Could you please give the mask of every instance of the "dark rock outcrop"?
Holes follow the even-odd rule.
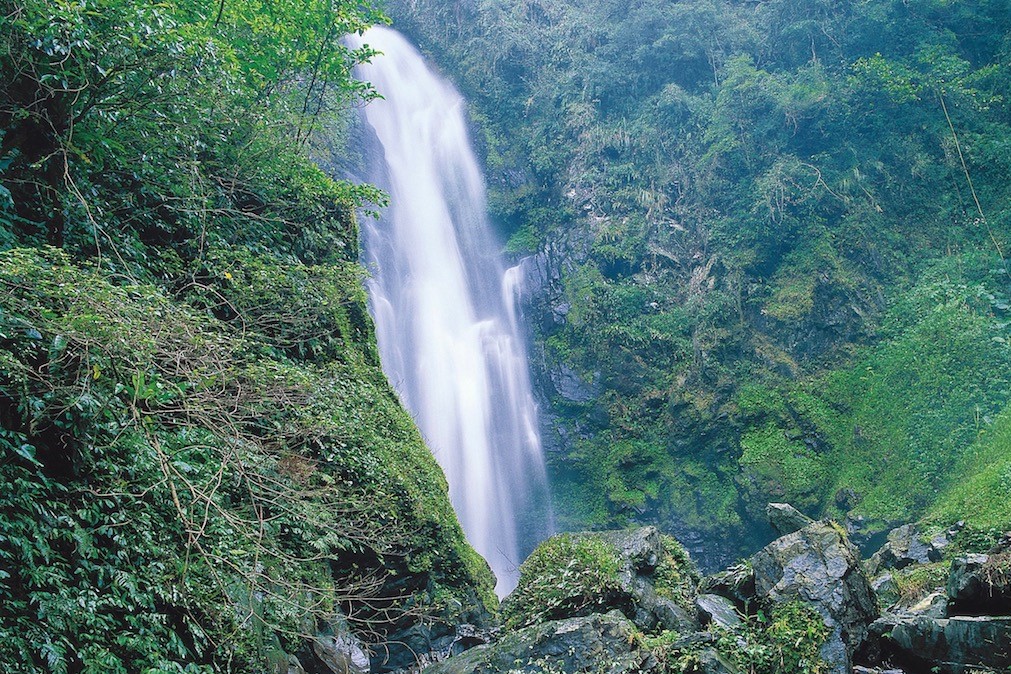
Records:
[[[756,596],[754,571],[747,564],[736,564],[722,571],[708,576],[701,585],[701,591],[719,595],[730,599],[735,602],[738,608],[744,610],[747,606]]]
[[[947,585],[947,592],[950,600],[949,613],[956,615],[1011,615],[1011,551],[1002,551],[994,554],[970,554],[957,557],[953,561]]]
[[[862,655],[867,662],[892,661],[911,671],[931,671],[946,674],[960,674],[971,671],[1006,671],[1011,664],[1011,546],[998,546],[986,554],[965,554],[953,559],[946,586],[927,594],[915,602],[898,602],[881,618],[872,624],[866,650]],[[915,527],[907,526],[893,530],[887,543],[871,561],[895,568],[910,567],[934,562],[958,528],[954,528],[927,540],[915,533]]]
[[[652,667],[652,655],[636,647],[636,627],[616,610],[606,615],[599,614],[544,623],[519,630],[504,637],[495,644],[477,647],[443,662],[432,665],[423,670],[425,674],[490,674],[502,672],[544,673],[551,672],[595,672],[601,674],[620,674],[646,671]]]
[[[779,603],[802,601],[818,611],[831,633],[820,653],[833,673],[849,674],[852,655],[866,637],[868,627],[878,615],[876,600],[862,568],[858,550],[848,541],[843,530],[831,522],[815,522],[798,531],[778,539],[750,558],[754,574],[756,595],[759,599]]]
[[[888,615],[871,624],[871,634],[882,642],[884,655],[901,663],[911,671],[934,671],[944,674],[960,674],[970,669],[991,668],[1003,671],[1011,665],[1011,617],[962,616],[947,618],[935,618],[924,616],[900,616]]]

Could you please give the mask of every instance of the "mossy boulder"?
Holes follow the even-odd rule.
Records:
[[[661,534],[654,526],[626,531],[594,533],[562,534],[543,542],[521,566],[518,588],[503,602],[502,613],[507,628],[517,629],[549,620],[618,610],[644,631],[671,630],[692,630],[695,626],[693,602],[701,578],[688,553],[673,537]]]

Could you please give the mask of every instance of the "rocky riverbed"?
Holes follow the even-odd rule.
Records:
[[[564,534],[545,541],[522,566],[520,585],[502,604],[500,628],[479,630],[470,625],[458,625],[456,638],[434,642],[412,670],[427,674],[491,674],[497,672],[634,674],[742,674],[746,673],[889,674],[1006,672],[1011,665],[1011,534],[985,553],[966,553],[958,542],[959,527],[929,534],[912,524],[894,529],[882,547],[864,560],[841,525],[829,520],[813,521],[786,504],[769,504],[770,525],[782,535],[747,560],[707,577],[701,576],[682,545],[652,527],[616,532]],[[338,674],[366,674],[350,657]]]

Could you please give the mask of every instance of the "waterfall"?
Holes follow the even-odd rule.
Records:
[[[498,579],[496,590],[501,597],[516,586],[519,561],[552,529],[546,479],[525,346],[516,313],[519,274],[505,269],[487,215],[485,185],[468,136],[463,99],[450,84],[431,71],[418,51],[397,32],[381,27],[369,30],[355,45],[367,44],[383,53],[358,69],[357,76],[372,83],[383,98],[365,107],[365,117],[379,144],[369,177],[390,193],[391,205],[378,219],[363,222],[363,245],[370,276],[368,288],[384,370],[412,415],[448,479],[451,499],[470,543],[490,564]]]

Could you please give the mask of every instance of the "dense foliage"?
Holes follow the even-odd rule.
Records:
[[[444,478],[382,374],[362,288],[354,210],[382,196],[368,188],[332,180],[315,166],[317,129],[339,134],[343,111],[372,92],[351,78],[351,67],[370,53],[345,49],[338,39],[383,17],[358,2],[238,3],[18,0],[4,4],[0,24],[0,662],[24,672],[288,672],[289,654],[313,658],[307,637],[338,631],[346,618],[357,633],[380,643],[392,631],[421,618],[481,621],[480,593],[491,605],[492,580],[486,566],[466,544],[448,502]]]
[[[603,526],[642,518],[749,547],[766,535],[757,523],[766,501],[791,499],[813,514],[861,517],[870,528],[936,511],[980,527],[1011,526],[1006,509],[998,514],[1009,449],[1001,422],[1009,400],[1011,287],[1005,256],[1011,231],[1009,34],[1011,11],[1006,0],[871,0],[867,2],[694,0],[637,2],[392,0],[391,12],[460,82],[473,101],[492,178],[492,203],[513,252],[538,252],[544,269],[533,308],[555,426],[552,459],[560,516],[567,527]],[[987,490],[973,497],[966,481]]]

